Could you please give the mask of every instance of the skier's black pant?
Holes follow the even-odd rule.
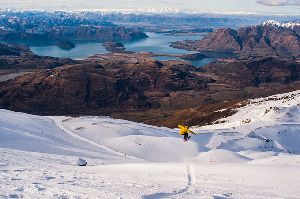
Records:
[[[188,138],[188,133],[185,133],[184,135],[184,139],[187,140]]]

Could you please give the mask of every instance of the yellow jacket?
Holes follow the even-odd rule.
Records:
[[[188,126],[183,126],[179,125],[177,126],[181,128],[179,134],[182,135],[183,135],[188,132],[188,133],[195,134],[195,133],[189,130],[188,131]]]

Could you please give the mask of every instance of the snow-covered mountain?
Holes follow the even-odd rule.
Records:
[[[51,12],[47,11],[19,11],[2,9],[0,12],[0,40],[11,41],[17,41],[21,40],[26,41],[60,40],[88,40],[111,39],[135,39],[144,38],[148,37],[142,31],[130,28],[118,27],[112,23],[106,21],[100,13],[96,14],[83,12],[76,12],[54,11]]]
[[[177,27],[179,29],[183,28],[177,26],[180,25],[186,28],[186,24],[193,28],[208,27],[214,28],[227,27],[236,28],[260,24],[271,19],[279,21],[289,21],[298,19],[298,15],[266,15],[255,13],[246,13],[242,12],[230,13],[206,12],[185,11],[180,9],[164,8],[143,8],[141,9],[86,9],[58,11],[40,10],[25,9],[21,10],[7,9],[0,9],[0,37],[1,35],[1,30],[16,31],[26,30],[27,32],[40,30],[41,31],[52,30],[52,27],[67,26],[92,25],[111,26],[114,24],[130,27],[171,28]]]
[[[132,14],[182,14],[187,13],[185,14],[191,13],[180,9],[176,9],[165,7],[167,8],[151,8],[133,9],[78,9],[74,11],[77,12],[94,12],[109,13],[113,13]]]
[[[300,192],[300,144],[300,90],[289,93],[276,95],[265,98],[250,100],[246,106],[237,109],[237,113],[227,118],[223,118],[214,125],[189,128],[196,133],[188,142],[183,142],[182,137],[178,133],[179,129],[171,129],[153,126],[105,117],[60,117],[56,116],[48,117],[31,115],[4,110],[0,110],[0,154],[1,158],[0,171],[0,197],[9,198],[186,198],[299,198]],[[75,162],[79,158],[84,158],[88,163],[86,167],[78,167]]]
[[[275,26],[273,27],[280,28],[288,28],[293,29],[295,25],[296,26],[300,26],[300,23],[290,23],[292,22],[284,23],[273,20],[268,20],[270,21],[267,21],[262,24],[263,26],[268,25]]]

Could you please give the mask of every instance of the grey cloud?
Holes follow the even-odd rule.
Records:
[[[268,6],[300,6],[300,0],[257,0],[256,2],[260,4],[262,4]]]

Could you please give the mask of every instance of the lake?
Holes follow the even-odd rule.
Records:
[[[30,47],[31,51],[38,55],[58,57],[60,58],[83,59],[94,54],[109,53],[102,45],[105,41],[113,41],[123,43],[124,47],[129,51],[137,52],[151,52],[161,54],[185,54],[194,52],[198,51],[187,51],[183,49],[178,49],[170,47],[171,42],[186,40],[199,40],[203,38],[203,36],[168,36],[162,33],[153,33],[147,32],[148,38],[141,39],[137,40],[116,40],[80,41],[70,41],[76,45],[76,47],[70,50],[62,49],[53,45],[57,42],[52,41],[42,42],[15,42],[29,47]],[[216,58],[206,58],[204,59],[190,62],[197,67],[216,61]],[[165,56],[158,57],[153,57],[160,61],[166,60],[179,59],[180,58]]]

